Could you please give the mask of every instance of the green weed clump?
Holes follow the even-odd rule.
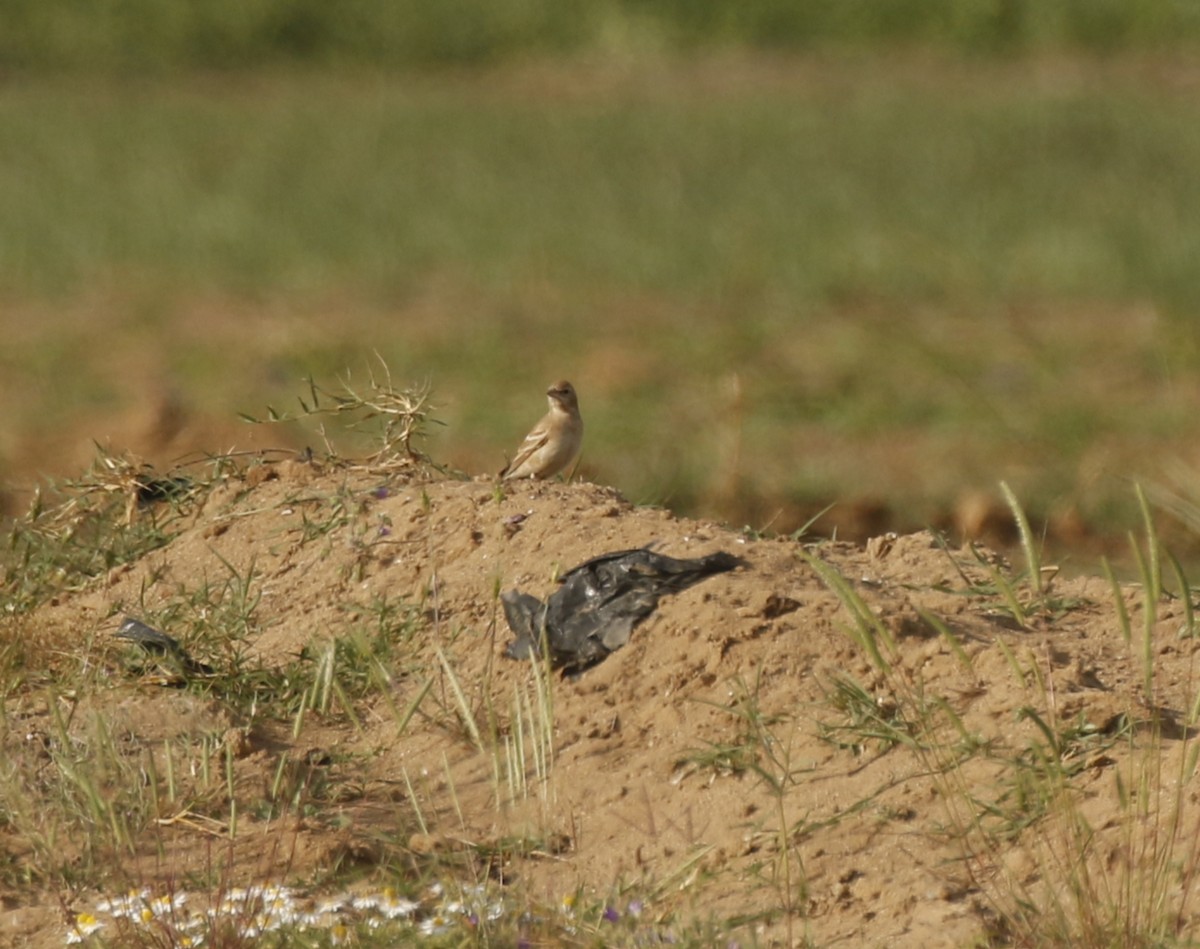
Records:
[[[53,502],[45,501],[39,489],[28,511],[8,526],[6,549],[0,562],[0,615],[14,616],[23,613],[54,595],[78,590],[115,567],[135,561],[148,552],[167,544],[181,526],[181,517],[200,486],[197,478],[172,472],[164,476],[124,455],[116,455],[98,447],[92,467],[82,476],[49,486],[47,493],[57,496]],[[223,464],[218,461],[211,472],[196,477],[210,480],[218,478]]]

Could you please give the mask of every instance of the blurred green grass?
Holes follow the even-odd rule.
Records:
[[[187,0],[166,4],[153,0],[97,0],[88,4],[51,0],[7,0],[0,8],[0,69],[24,73],[169,74],[192,70],[254,69],[285,64],[368,64],[387,68],[499,63],[532,56],[656,49],[673,50],[731,46],[794,51],[839,47],[880,48],[900,43],[962,52],[1012,55],[1053,50],[1101,52],[1192,47],[1200,36],[1200,10],[1189,0],[875,0],[616,0],[442,0],[436,4],[409,0]]]
[[[655,93],[652,72],[642,92],[629,83],[612,94],[564,102],[553,95],[476,96],[471,89],[409,88],[404,79],[344,84],[306,78],[253,88],[113,90],[9,89],[0,100],[3,159],[0,286],[13,293],[71,291],[117,271],[158,276],[173,284],[293,291],[340,281],[389,294],[424,279],[432,266],[460,269],[484,285],[545,276],[649,291],[714,293],[767,287],[816,300],[966,296],[1144,298],[1187,304],[1196,298],[1199,128],[1186,95],[1171,96],[1152,83],[1099,89],[1027,83],[1005,94],[986,87],[924,89],[878,76],[846,87],[834,80],[704,98],[678,89]]]
[[[1102,86],[1032,81],[1001,91],[984,79],[940,88],[888,77],[886,61],[877,75],[857,82],[838,64],[839,78],[742,91],[655,90],[653,71],[611,92],[563,102],[547,87],[487,95],[487,79],[455,88],[384,78],[343,83],[319,79],[177,88],[10,88],[0,95],[0,240],[0,290],[16,294],[74,290],[115,273],[246,292],[297,292],[341,283],[388,295],[411,287],[441,268],[487,288],[530,280],[673,294],[772,293],[820,303],[859,299],[1146,299],[1187,306],[1198,297],[1200,129],[1190,96],[1133,81]]]
[[[378,350],[397,379],[431,379],[449,425],[432,450],[471,471],[495,471],[542,408],[544,385],[563,374],[577,381],[588,425],[585,470],[636,498],[699,513],[788,527],[831,499],[885,498],[893,527],[938,522],[960,497],[1007,478],[1036,516],[1082,519],[1103,529],[1130,521],[1128,476],[1154,476],[1156,458],[1184,452],[1197,438],[1195,301],[1200,298],[1200,136],[1187,63],[1048,59],[978,65],[927,54],[790,58],[732,56],[508,67],[480,74],[260,73],[157,82],[29,80],[0,88],[0,281],[8,343],[0,357],[9,423],[29,435],[87,410],[93,419],[165,387],[196,412],[233,414],[302,393],[302,376],[365,370]]]

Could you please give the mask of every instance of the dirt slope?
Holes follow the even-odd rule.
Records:
[[[1158,603],[1152,701],[1147,705],[1135,647],[1125,645],[1108,581],[1084,578],[1052,584],[1048,600],[1030,604],[1025,629],[1014,621],[985,566],[967,551],[945,551],[930,534],[880,538],[865,547],[821,542],[811,552],[847,580],[896,644],[882,667],[850,633],[850,613],[791,539],[752,539],[719,526],[629,505],[613,489],[592,485],[430,481],[287,462],[232,476],[199,502],[174,541],[92,586],[19,620],[13,633],[48,641],[68,655],[100,649],[108,670],[97,689],[79,700],[71,725],[84,733],[97,715],[130,747],[216,736],[230,750],[242,812],[233,877],[312,882],[332,867],[379,862],[389,835],[401,835],[402,849],[458,864],[553,904],[578,886],[597,894],[638,893],[661,926],[682,927],[693,918],[746,918],[743,939],[765,945],[964,946],[988,932],[1016,940],[1008,914],[1014,897],[1059,888],[1072,849],[1045,800],[1022,791],[1021,762],[1043,775],[1049,726],[1094,833],[1089,850],[1102,876],[1136,871],[1135,828],[1115,788],[1143,765],[1137,735],[1154,731],[1169,775],[1185,749],[1196,640],[1178,636],[1186,615],[1179,600]],[[500,655],[509,636],[496,593],[515,587],[542,597],[553,591],[555,574],[602,552],[651,544],[677,558],[730,550],[746,564],[664,600],[623,649],[584,674],[553,683],[553,762],[542,784],[526,749],[528,789],[515,791],[502,738],[522,731],[512,708],[522,695],[525,721],[538,718],[533,670]],[[115,660],[128,652],[110,637],[126,612],[153,620],[214,666],[282,668],[370,625],[388,602],[415,622],[385,657],[390,684],[368,692],[350,721],[334,700],[296,725],[192,689],[168,689],[133,676]],[[162,854],[149,847],[112,879],[181,880],[212,866],[213,834],[183,821],[158,832]],[[98,895],[13,892],[6,893],[0,941],[62,944],[61,911],[85,906]],[[271,823],[253,809],[279,774],[283,757],[322,770],[324,788],[303,818]],[[7,745],[49,726],[44,694],[9,702]],[[240,594],[251,620],[224,640],[190,632],[213,627],[197,592],[225,609]],[[987,820],[1012,828],[982,843],[966,830],[965,806],[972,795],[991,806]],[[1185,796],[1180,823],[1195,837],[1196,804]],[[1187,921],[1188,876],[1169,890]],[[1135,630],[1141,621],[1142,593],[1125,591]],[[1153,826],[1160,790],[1148,790],[1143,827]],[[412,834],[414,802],[429,832]],[[853,702],[853,682],[869,696],[865,706]]]

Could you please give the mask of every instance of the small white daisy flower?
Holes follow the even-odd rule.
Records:
[[[187,892],[181,891],[173,894],[156,897],[149,901],[146,907],[154,917],[160,917],[168,914],[186,904],[188,897]]]
[[[96,907],[97,911],[108,913],[116,918],[136,915],[144,906],[150,895],[149,888],[139,890],[131,890],[126,895],[100,901]]]
[[[450,923],[447,918],[439,914],[421,920],[419,925],[419,929],[423,936],[430,936],[446,932],[450,927]]]
[[[92,914],[87,912],[82,912],[76,915],[73,929],[67,935],[65,940],[68,945],[81,943],[87,938],[102,928],[105,925]]]
[[[378,903],[378,908],[387,918],[392,919],[411,916],[419,907],[418,903],[399,896],[389,887],[384,893]]]

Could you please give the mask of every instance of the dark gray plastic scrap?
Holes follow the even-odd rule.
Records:
[[[541,642],[547,642],[552,665],[568,673],[581,671],[595,664],[627,643],[634,627],[655,609],[662,595],[678,592],[714,574],[729,571],[743,563],[740,559],[723,551],[695,559],[679,559],[655,553],[647,547],[609,553],[582,563],[560,577],[562,586],[544,602],[515,589],[501,594],[506,619],[516,638],[506,648],[505,655],[519,660],[541,655]]]
[[[179,672],[189,676],[212,676],[216,671],[207,664],[193,659],[175,638],[132,617],[126,617],[116,632],[116,637],[135,643],[148,653],[160,659],[165,660]]]

